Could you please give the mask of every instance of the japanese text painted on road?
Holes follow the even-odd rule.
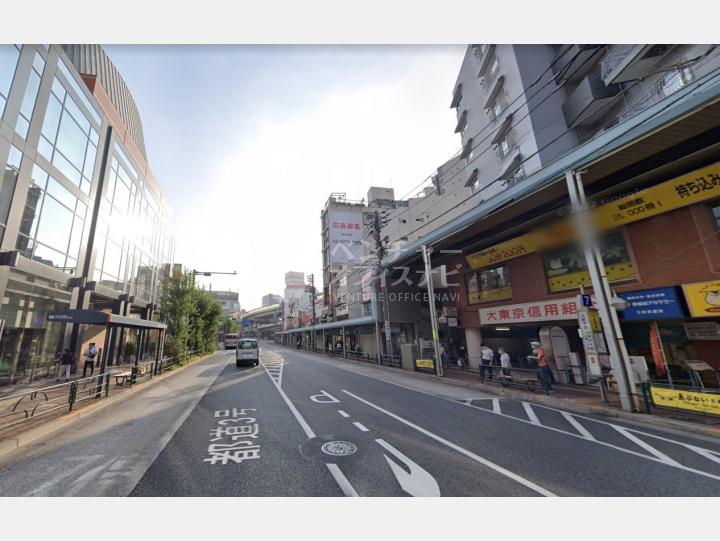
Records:
[[[219,464],[224,465],[231,463],[238,464],[246,461],[260,458],[260,446],[257,441],[259,433],[259,427],[255,418],[249,416],[249,412],[256,412],[255,408],[236,409],[230,410],[218,410],[214,412],[214,418],[218,419],[216,427],[210,431],[210,442],[207,451],[208,457],[203,460],[213,465]]]

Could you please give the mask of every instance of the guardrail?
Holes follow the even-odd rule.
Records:
[[[111,378],[116,378],[115,387],[130,386],[144,382],[161,373],[165,370],[180,363],[181,359],[176,356],[163,358],[159,361],[149,361],[130,366],[123,372],[106,372],[67,382],[31,390],[0,398],[0,431],[55,413],[68,412],[87,403],[89,400],[100,399],[109,395]],[[193,355],[201,352],[197,350],[187,355]]]

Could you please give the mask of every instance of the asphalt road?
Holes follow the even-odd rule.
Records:
[[[671,433],[496,397],[428,379],[411,377],[395,369],[382,369],[288,349],[262,343],[260,367],[235,368],[233,353],[220,353],[134,395],[130,400],[91,415],[0,459],[0,495],[252,496],[720,496],[720,441],[703,437]]]

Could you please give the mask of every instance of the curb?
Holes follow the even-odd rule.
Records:
[[[149,385],[136,385],[119,394],[102,399],[56,418],[5,440],[0,441],[0,458],[7,454],[40,438],[58,430],[77,420],[93,414],[113,404],[120,402],[142,390],[150,388],[153,383],[160,382],[176,374],[180,373],[185,369],[207,359],[217,352],[214,352],[189,363],[154,377],[148,381]]]
[[[437,381],[458,387],[480,391],[502,397],[516,400],[533,402],[567,410],[573,413],[590,413],[604,417],[618,419],[650,428],[668,429],[711,437],[716,439],[720,437],[720,427],[714,428],[697,425],[690,422],[653,416],[645,414],[635,414],[599,406],[584,405],[573,402],[569,399],[550,398],[543,395],[530,394],[510,389],[501,389],[476,383],[455,380],[451,378],[441,377],[431,374],[424,374],[410,371],[400,370],[405,375],[419,379],[431,378]],[[371,363],[364,362],[353,359],[326,355],[302,350],[305,353],[312,354],[331,359],[337,359],[360,365],[382,370],[398,370],[398,369]]]

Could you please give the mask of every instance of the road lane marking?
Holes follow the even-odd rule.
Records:
[[[343,388],[342,392],[408,426],[437,441],[478,462],[486,466],[528,488],[544,496],[557,496],[549,491],[527,479],[488,460],[481,457],[476,454],[433,433],[407,420],[348,391]]]
[[[359,429],[364,432],[369,432],[369,429],[359,422],[355,421],[357,422],[353,422],[353,426],[354,425]]]
[[[357,493],[347,478],[336,464],[332,464],[328,463],[326,465],[346,497],[358,497]]]
[[[441,496],[441,492],[438,483],[432,475],[401,452],[391,445],[382,439],[375,439],[377,443],[393,455],[403,463],[409,471],[409,473],[387,455],[383,454],[397,480],[404,491],[410,495],[416,497],[437,497]]]
[[[493,411],[495,413],[501,413],[500,400],[499,398],[494,398],[492,399]]]
[[[652,456],[639,452],[628,449],[609,443],[595,439],[589,440],[579,434],[570,432],[553,427],[544,425],[533,425],[530,421],[502,413],[496,415],[519,422],[531,425],[543,429],[548,430],[610,448],[625,453],[661,464],[676,468],[705,477],[720,481],[720,476],[715,475],[704,471],[689,467],[679,463],[669,463]],[[641,432],[635,430],[635,432],[658,438],[676,444],[687,447],[692,447],[691,445]],[[610,423],[582,416],[577,416],[590,421],[607,425],[611,427],[616,426]],[[487,413],[493,413],[484,408],[470,404],[460,404]],[[535,405],[557,411],[562,411],[538,404]]]
[[[527,415],[529,420],[532,424],[542,426],[542,424],[539,420],[537,416],[529,403],[522,401],[522,405]],[[498,412],[493,411],[496,413]]]
[[[718,456],[718,453],[701,448],[689,445],[686,446],[686,447],[696,453],[716,463],[720,464],[720,456]]]
[[[263,359],[260,362],[282,398],[295,418],[298,422],[308,438],[313,438],[317,436],[289,398],[280,386],[279,382],[274,380],[267,370]],[[358,497],[357,493],[338,466],[334,464],[326,463],[326,465],[331,474],[346,497]]]
[[[338,403],[341,401],[326,391],[322,390],[321,389],[320,393],[310,396],[310,400],[314,402],[322,404],[334,403]]]
[[[568,412],[560,411],[561,414],[567,421],[570,424],[581,434],[588,440],[595,440],[595,437],[581,424],[570,414]]]
[[[675,466],[679,465],[679,463],[631,433],[623,427],[615,425],[612,425],[614,429],[628,439],[653,455],[663,462]]]
[[[337,411],[341,416],[345,418],[349,418],[351,416],[348,414],[343,410],[337,410]]]
[[[492,414],[540,428],[562,434],[613,449],[617,451],[676,468],[705,477],[720,481],[720,476],[680,464],[670,464],[652,456],[593,438],[591,439],[577,433],[545,425],[535,425],[528,420],[501,412],[497,413],[488,409],[468,403],[463,400],[455,399],[383,379],[349,369],[342,365],[325,360],[309,353],[303,353],[307,359],[375,381],[410,391],[472,408],[483,412]],[[699,449],[711,454],[717,453],[715,451],[709,450],[680,441],[674,440],[633,428],[627,428],[635,433],[654,438],[685,447],[704,456],[706,455],[697,451]],[[616,426],[609,422],[573,413],[575,418],[605,425],[611,427]],[[563,410],[535,402],[534,406],[562,413]],[[483,401],[489,398],[482,398]]]

